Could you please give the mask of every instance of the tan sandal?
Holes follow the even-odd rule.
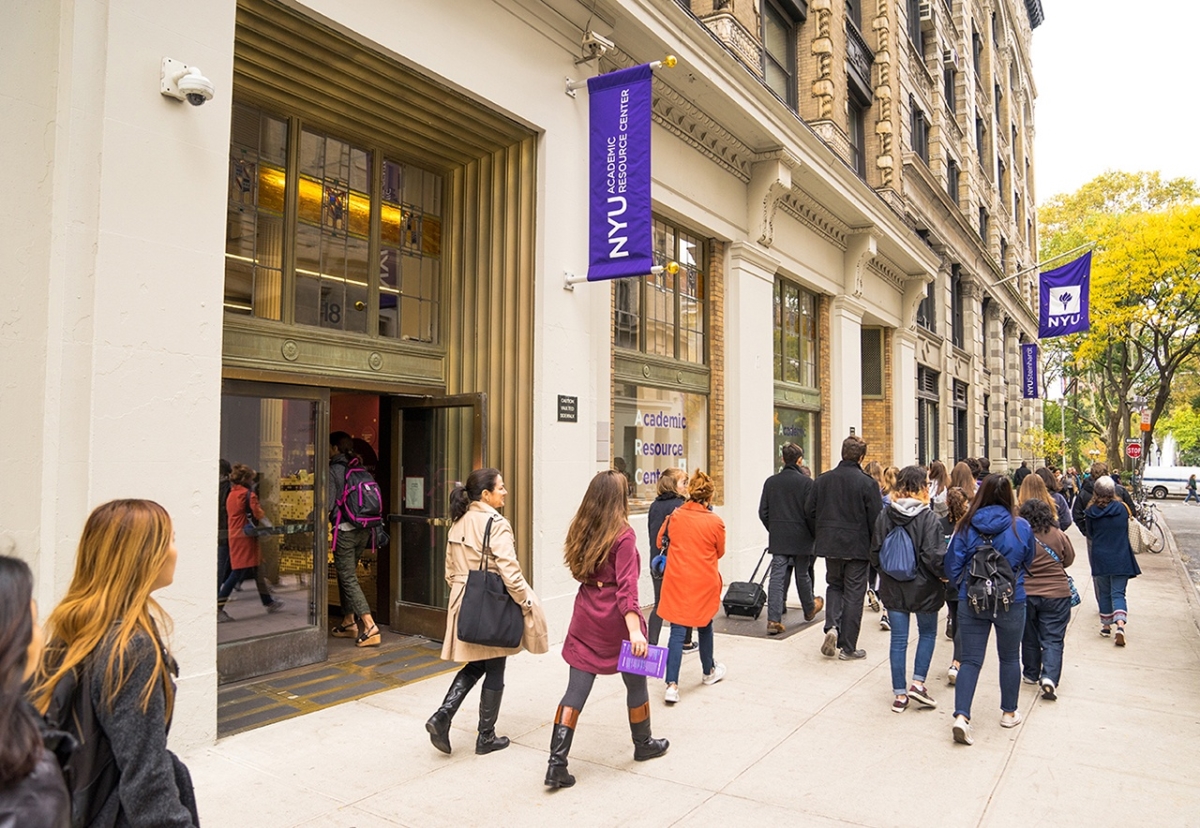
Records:
[[[360,634],[357,638],[355,644],[356,647],[371,647],[380,646],[381,642],[381,634],[377,625],[373,625],[371,629]]]
[[[331,628],[331,634],[333,637],[346,638],[357,638],[358,635],[357,622],[343,622],[342,624],[336,625]]]

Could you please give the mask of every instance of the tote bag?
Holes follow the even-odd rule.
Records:
[[[491,557],[490,534],[494,518],[489,518],[484,534],[480,568],[469,571],[462,598],[457,625],[457,637],[464,642],[493,647],[512,648],[520,645],[524,629],[524,620],[522,610],[511,598],[500,575],[488,569],[488,562]]]

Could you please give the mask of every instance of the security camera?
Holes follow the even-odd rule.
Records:
[[[582,40],[582,45],[584,56],[581,60],[584,61],[596,59],[615,49],[615,43],[594,31],[589,30],[584,33]]]
[[[187,102],[194,106],[200,106],[214,97],[214,84],[196,67],[187,65],[169,58],[163,58],[161,76],[161,94]]]

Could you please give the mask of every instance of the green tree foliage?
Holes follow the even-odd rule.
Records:
[[[1160,421],[1159,426],[1162,431],[1172,434],[1175,439],[1179,465],[1200,465],[1200,411],[1190,401],[1173,406],[1169,414]]]
[[[1200,352],[1200,189],[1189,179],[1163,180],[1158,173],[1107,172],[1070,194],[1056,196],[1039,210],[1042,260],[1087,243],[1094,243],[1091,283],[1091,331],[1046,341],[1047,362],[1064,375],[1080,380],[1077,393],[1067,405],[1089,429],[1103,436],[1109,464],[1123,463],[1123,442],[1129,431],[1130,399],[1141,396],[1150,402],[1152,431],[1169,405],[1173,377]]]

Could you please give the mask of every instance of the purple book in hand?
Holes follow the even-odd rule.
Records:
[[[622,641],[617,667],[620,672],[645,676],[651,678],[662,678],[665,674],[668,652],[667,648],[648,644],[648,651],[646,657],[640,657],[633,655],[630,640]]]

